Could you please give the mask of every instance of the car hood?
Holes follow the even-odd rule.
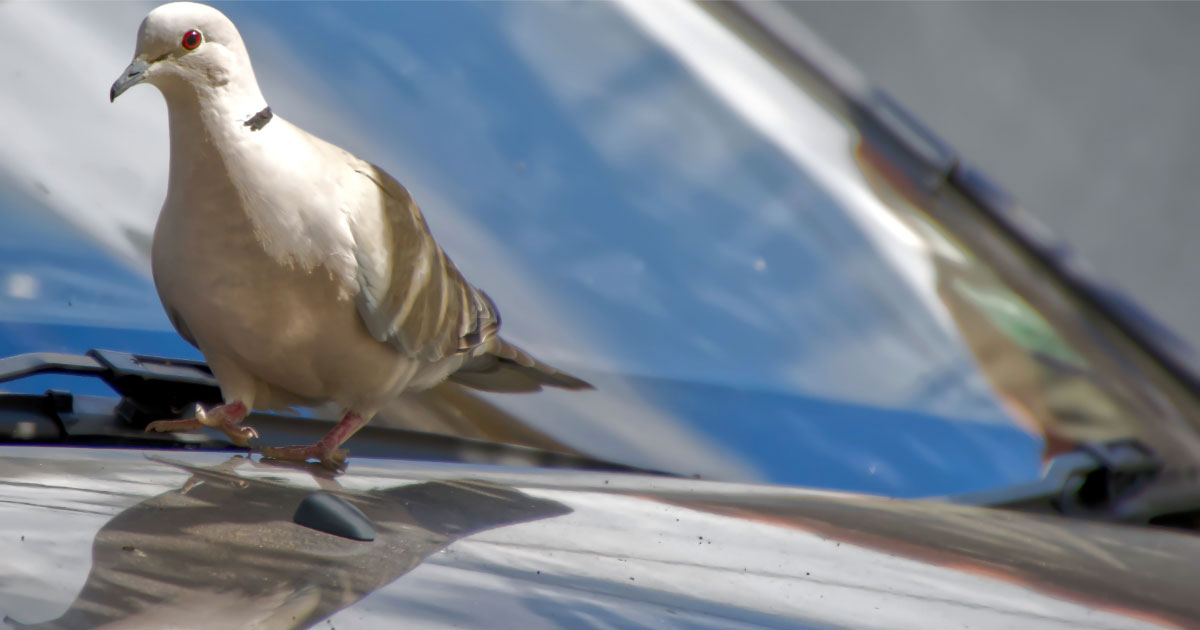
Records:
[[[368,628],[421,627],[562,628],[566,627],[775,628],[1082,627],[1127,628],[1180,627],[1200,615],[1189,581],[1200,540],[1167,530],[1089,523],[929,502],[637,475],[569,472],[387,461],[356,462],[348,473],[335,478],[315,469],[271,465],[228,454],[9,447],[0,449],[0,545],[7,560],[0,568],[0,607],[13,627],[48,628]],[[292,516],[305,498],[318,490],[336,495],[360,509],[377,532],[373,542],[355,541],[295,524]]]

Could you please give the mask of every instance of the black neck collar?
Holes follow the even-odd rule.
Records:
[[[260,130],[268,124],[272,120],[273,115],[269,106],[267,106],[244,123],[244,126],[249,127],[252,131],[256,131]]]

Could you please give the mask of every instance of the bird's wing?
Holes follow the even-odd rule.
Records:
[[[418,207],[406,189],[383,170],[361,161],[354,171],[373,182],[382,194],[383,225],[350,221],[356,242],[355,257],[358,264],[358,283],[357,308],[370,333],[378,340],[389,343],[407,356],[428,361],[435,361],[459,353],[469,352],[495,335],[500,325],[498,310],[487,295],[469,284],[433,238]],[[381,234],[362,233],[372,229],[380,229]]]

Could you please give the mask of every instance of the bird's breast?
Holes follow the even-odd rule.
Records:
[[[155,283],[165,307],[190,334],[207,357],[212,353],[235,358],[239,365],[260,380],[304,398],[340,400],[345,404],[394,390],[404,368],[393,349],[371,337],[360,319],[353,299],[358,291],[351,243],[334,168],[318,175],[301,151],[291,151],[289,157],[278,157],[262,147],[242,146],[218,168],[202,164],[186,177],[174,178],[155,232],[152,256]]]

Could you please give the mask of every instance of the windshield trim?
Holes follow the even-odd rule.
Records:
[[[925,192],[952,190],[969,200],[992,224],[1031,256],[1067,290],[1106,319],[1195,396],[1200,398],[1200,358],[1188,342],[1163,324],[1119,288],[1099,278],[1069,245],[1024,208],[1001,186],[971,164],[884,91],[870,84],[857,70],[826,45],[808,27],[785,10],[770,3],[737,1],[729,3],[699,3],[757,47],[765,56],[799,66],[817,80],[831,104],[853,117],[866,133],[875,132],[886,137],[887,142],[903,149],[904,164],[900,165]]]

